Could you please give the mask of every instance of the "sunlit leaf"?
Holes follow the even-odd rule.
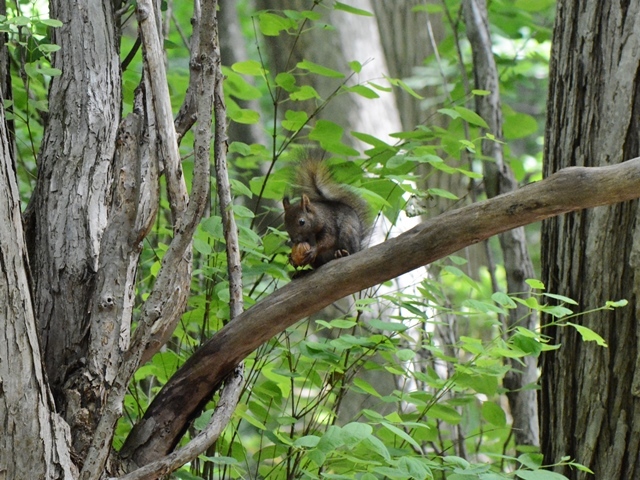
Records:
[[[578,332],[581,336],[584,341],[595,341],[598,345],[603,347],[607,347],[606,341],[598,334],[594,331],[582,325],[574,324],[576,323],[567,322],[567,325],[573,326]]]
[[[335,78],[344,78],[344,74],[335,70],[320,65],[307,60],[303,60],[297,64],[298,68],[320,75]]]
[[[361,9],[336,1],[334,5],[334,10],[339,10],[358,15],[372,17],[373,15],[372,13],[365,10]]]

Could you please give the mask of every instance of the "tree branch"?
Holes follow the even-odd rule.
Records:
[[[218,34],[218,22],[214,21],[214,32],[213,39],[215,44],[213,49],[214,73],[215,139],[214,149],[217,186],[225,240],[228,266],[230,298],[230,319],[236,318],[243,310],[242,272],[238,232],[232,207],[232,196],[227,165],[227,150],[228,146],[226,106],[224,99],[222,67]],[[217,3],[214,1],[214,16]]]
[[[291,282],[250,308],[219,331],[191,357],[158,394],[139,423],[134,427],[125,445],[135,445],[129,453],[138,464],[144,464],[170,453],[181,437],[190,419],[196,415],[234,367],[259,346],[297,321],[348,295],[391,279],[451,254],[469,245],[514,228],[572,211],[626,201],[640,197],[640,157],[621,164],[597,168],[575,167],[565,169],[544,180],[500,196],[440,215],[395,238],[348,257],[331,262],[312,274]]]
[[[162,45],[159,36],[153,4],[151,0],[138,0],[136,10],[140,34],[142,40],[146,72],[151,88],[146,92],[152,99],[156,125],[159,134],[158,140],[162,146],[161,152],[165,162],[165,175],[167,182],[167,188],[174,226],[174,231],[179,231],[182,213],[186,210],[189,199],[185,181],[181,166],[176,133],[173,121],[173,117],[164,61]]]
[[[170,473],[196,457],[212,445],[218,438],[228,423],[237,405],[242,389],[243,377],[239,370],[227,379],[214,414],[206,428],[184,447],[157,461],[151,463],[117,479],[120,480],[153,480]]]

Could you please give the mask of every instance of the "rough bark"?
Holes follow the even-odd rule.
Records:
[[[54,412],[53,399],[46,381],[42,363],[29,283],[27,251],[23,232],[18,189],[6,128],[4,109],[0,107],[0,226],[0,329],[0,423],[2,430],[0,437],[0,479],[34,478],[43,479],[73,478],[76,471],[70,457],[68,425]]]
[[[88,359],[91,301],[96,285],[101,239],[107,223],[116,133],[120,118],[120,71],[112,2],[52,0],[51,16],[60,20],[64,25],[54,30],[53,39],[61,48],[54,56],[54,66],[62,71],[62,75],[52,79],[49,97],[50,112],[38,162],[38,181],[26,216],[31,227],[27,233],[34,284],[34,301],[36,317],[42,342],[43,358],[58,410],[72,426],[73,442],[79,452],[86,448],[97,418],[93,406],[99,398],[82,375]]]
[[[640,244],[638,203],[634,201],[578,213],[546,222],[543,227],[543,278],[548,290],[574,298],[582,311],[601,305],[607,300],[628,299],[630,305],[624,309],[593,313],[581,318],[581,323],[602,335],[610,346],[604,349],[581,341],[575,331],[550,327],[544,330],[563,348],[542,356],[542,390],[540,395],[542,444],[547,463],[557,461],[562,455],[569,455],[593,470],[596,478],[615,480],[640,479],[640,354],[638,329],[640,280]],[[637,155],[640,150],[640,55],[640,4],[636,2],[583,2],[567,0],[558,3],[552,50],[545,147],[545,171],[547,175],[569,165],[586,166],[615,165]],[[565,468],[562,473],[572,479],[595,478],[585,473]]]
[[[486,2],[482,0],[466,0],[463,4],[467,35],[472,46],[474,71],[474,81],[476,88],[489,91],[488,96],[476,96],[476,112],[488,123],[488,133],[493,134],[498,141],[490,140],[482,140],[482,154],[491,160],[483,162],[485,190],[488,198],[514,190],[517,184],[512,169],[504,162],[502,122],[502,110],[500,97],[498,72],[493,55]],[[523,359],[510,359],[512,370],[505,376],[504,380],[513,422],[512,427],[516,445],[539,445],[538,413],[536,391],[525,387],[533,385],[537,382],[537,360],[530,356]],[[534,277],[534,269],[528,252],[524,228],[520,227],[501,234],[499,240],[503,256],[508,292],[525,293],[531,291],[526,280]],[[510,311],[504,327],[510,329],[520,326],[533,330],[537,324],[537,314],[520,303]]]
[[[564,170],[544,181],[529,185],[519,190],[436,217],[395,238],[345,258],[331,262],[312,274],[290,283],[250,308],[219,331],[190,358],[157,395],[142,419],[134,428],[127,440],[128,453],[139,465],[151,462],[169,453],[180,439],[188,422],[211,397],[225,377],[253,350],[297,321],[348,295],[393,278],[504,231],[567,212],[625,201],[640,196],[640,157],[624,164],[598,169],[577,168]]]

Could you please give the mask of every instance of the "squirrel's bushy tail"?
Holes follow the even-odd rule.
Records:
[[[308,152],[307,156],[300,160],[296,169],[295,188],[295,194],[300,196],[305,195],[313,202],[332,202],[344,204],[352,208],[356,213],[363,228],[363,237],[367,235],[372,222],[371,210],[369,204],[348,185],[337,183],[334,179],[327,165],[322,159],[322,155]]]

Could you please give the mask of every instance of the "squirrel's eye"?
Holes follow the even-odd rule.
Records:
[[[305,219],[301,218],[298,222],[300,226],[304,226],[305,224]]]

